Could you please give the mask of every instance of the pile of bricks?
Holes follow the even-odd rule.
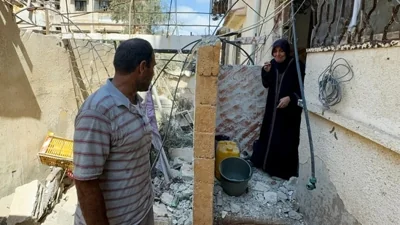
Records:
[[[206,46],[199,48],[197,57],[196,80],[195,105],[194,146],[194,185],[193,208],[193,219],[194,225],[208,225],[213,224],[213,197],[214,179],[215,157],[214,143],[216,127],[216,108],[218,87],[217,86],[217,80],[218,80],[221,45],[220,43],[210,46]]]

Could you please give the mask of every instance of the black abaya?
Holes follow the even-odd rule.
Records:
[[[261,168],[271,176],[279,177],[286,180],[293,176],[298,176],[298,148],[300,136],[300,129],[302,108],[297,105],[298,101],[301,96],[297,73],[295,60],[288,56],[285,62],[279,64],[272,60],[270,72],[266,72],[263,68],[261,73],[263,86],[268,89],[268,94],[266,106],[259,139],[253,150],[253,154],[251,160],[256,167]],[[285,108],[278,109],[277,107],[281,98],[290,96],[290,104]],[[304,64],[300,62],[300,66],[303,80],[304,80],[305,68]]]

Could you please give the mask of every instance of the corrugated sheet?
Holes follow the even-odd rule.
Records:
[[[218,91],[217,114],[217,126],[216,130],[217,134],[223,134],[228,136],[237,141],[241,151],[246,150],[250,152],[252,151],[252,144],[259,136],[259,132],[263,118],[267,92],[265,88],[262,86],[261,77],[261,66],[244,66],[236,65],[234,66],[228,65],[226,66],[222,66],[218,78]]]

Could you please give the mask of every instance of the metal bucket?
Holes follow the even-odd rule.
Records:
[[[221,185],[225,193],[231,196],[239,196],[246,192],[248,185],[248,181],[252,178],[253,171],[249,163],[242,159],[238,157],[228,157],[221,162],[219,166],[221,177]]]

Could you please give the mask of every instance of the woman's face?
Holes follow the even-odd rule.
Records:
[[[276,62],[280,63],[282,62],[286,59],[286,55],[282,48],[278,47],[276,47],[273,51],[273,56]]]

